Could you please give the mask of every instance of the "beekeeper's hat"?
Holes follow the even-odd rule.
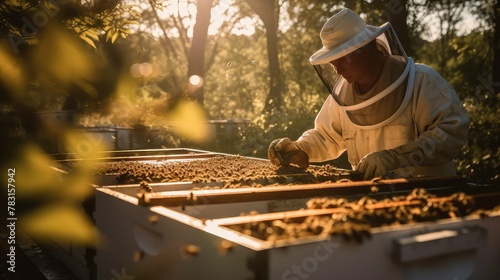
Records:
[[[315,65],[328,63],[346,55],[365,45],[376,38],[390,28],[390,24],[386,23],[378,27],[376,26],[366,25],[365,21],[356,13],[349,9],[344,9],[329,18],[321,30],[320,35],[323,45],[323,47],[314,53],[310,58],[310,63]]]

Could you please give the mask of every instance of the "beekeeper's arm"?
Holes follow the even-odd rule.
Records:
[[[307,130],[298,140],[292,141],[288,138],[277,139],[272,142],[268,149],[268,157],[272,163],[279,166],[291,164],[294,164],[304,168],[308,166],[309,161],[314,162],[320,162],[337,158],[346,150],[345,145],[341,135],[341,128],[338,122],[340,110],[331,96],[329,96],[323,105],[315,120],[315,125],[314,129]]]
[[[345,144],[342,137],[342,129],[339,122],[340,118],[340,108],[330,95],[324,103],[315,120],[315,127],[303,133],[303,134],[296,142],[298,148],[302,150],[308,155],[311,162],[320,162],[337,158],[346,150]]]

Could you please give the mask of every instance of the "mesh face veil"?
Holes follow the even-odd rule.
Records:
[[[326,63],[313,65],[318,75],[327,89],[334,99],[346,113],[349,118],[354,125],[362,129],[368,129],[380,127],[391,121],[399,115],[410,101],[412,93],[415,67],[413,60],[407,56],[392,27],[388,22],[387,27],[385,31],[376,37],[377,48],[401,66],[401,70],[392,70],[393,73],[384,82],[383,86],[374,87],[368,99],[359,100],[353,99],[355,85],[349,83],[340,75],[336,71],[331,63]],[[385,115],[374,117],[364,117],[373,115],[373,112],[379,112],[382,107]],[[390,65],[383,67],[390,68]]]

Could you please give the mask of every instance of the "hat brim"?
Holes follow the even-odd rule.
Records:
[[[324,46],[313,54],[309,59],[311,64],[314,65],[325,64],[342,57],[360,48],[376,38],[383,33],[390,27],[390,23],[385,23],[379,27],[367,25],[365,29],[349,40],[341,45],[333,49],[328,49]]]

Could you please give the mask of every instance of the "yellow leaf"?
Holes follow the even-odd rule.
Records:
[[[29,213],[24,216],[19,218],[20,229],[30,236],[36,239],[49,239],[83,244],[89,246],[97,246],[100,238],[96,228],[82,210],[76,206],[61,204],[47,206],[39,210]]]
[[[109,150],[110,148],[108,139],[106,139],[100,134],[83,133],[75,131],[68,131],[66,138],[66,148],[68,152],[74,154],[76,158],[80,159],[84,159],[87,161],[80,163],[83,165],[84,163],[104,157],[103,151]]]
[[[34,197],[42,195],[45,195],[56,192],[61,187],[61,183],[63,179],[63,174],[55,170],[50,167],[52,163],[47,155],[43,154],[41,150],[37,146],[31,145],[26,145],[21,154],[12,164],[16,169],[16,174],[17,194],[22,197]]]
[[[97,48],[93,40],[83,35],[81,35],[80,38],[85,41],[85,42],[91,46],[95,49],[97,49]]]
[[[90,81],[96,78],[95,64],[87,48],[81,45],[81,42],[66,30],[57,26],[49,26],[47,31],[46,36],[41,37],[41,41],[31,54],[31,65],[34,72],[42,76],[51,78],[58,82],[59,87],[70,86],[73,82],[81,79]],[[88,40],[84,40],[88,43],[92,45]]]
[[[97,41],[98,39],[99,41],[98,32],[98,31],[94,29],[92,29],[85,32],[85,35]]]
[[[39,199],[49,197],[53,200],[59,199],[66,201],[79,201],[91,194],[92,188],[90,184],[94,181],[91,176],[90,165],[82,164],[77,172],[68,173],[56,168],[56,164],[35,145],[26,145],[18,158],[9,165],[16,168],[16,176],[15,180],[16,188],[16,193],[19,197],[26,198],[35,198]]]
[[[122,23],[126,24],[130,24],[137,25],[140,23],[138,21],[130,20],[123,20],[125,21]]]
[[[53,10],[53,12],[56,12],[60,10],[59,7],[60,6],[53,5],[52,1],[47,0],[45,1],[44,2],[45,7],[46,7],[51,10]]]
[[[201,106],[193,102],[181,101],[174,110],[167,115],[167,118],[171,123],[173,131],[180,136],[192,140],[202,142],[210,140],[213,137],[214,133],[208,123],[206,115]]]
[[[119,34],[119,32],[117,31],[115,32],[114,33],[112,36],[111,41],[113,44],[117,38]]]
[[[107,32],[106,38],[106,42],[110,40],[113,35],[113,34],[115,31],[115,29],[109,29]]]
[[[64,180],[64,183],[58,191],[58,194],[61,198],[61,200],[67,201],[70,199],[76,199],[80,200],[86,197],[89,197],[93,192],[93,188],[91,184],[96,182],[96,179],[91,177],[91,171],[87,170],[83,170],[83,172],[77,173],[67,175]]]
[[[122,33],[131,34],[132,33],[129,29],[123,28],[120,29]]]
[[[24,89],[26,82],[24,75],[21,73],[24,72],[20,68],[20,64],[16,62],[10,54],[6,50],[5,52],[1,46],[0,49],[0,79],[11,91],[17,93],[21,99],[21,95],[24,95]]]

